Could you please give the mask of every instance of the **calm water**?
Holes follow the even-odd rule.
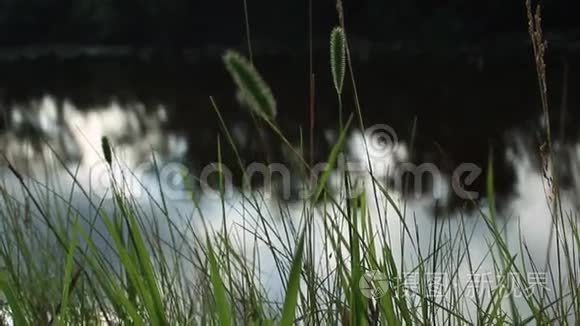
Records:
[[[24,143],[31,142],[34,156],[45,149],[42,140],[48,141],[66,160],[79,162],[97,153],[87,153],[88,144],[98,147],[100,137],[106,135],[118,146],[128,147],[137,162],[147,156],[151,149],[161,151],[168,160],[185,162],[194,174],[211,162],[217,161],[217,138],[221,137],[225,163],[239,179],[236,159],[227,143],[217,116],[210,104],[209,96],[213,96],[245,162],[290,163],[284,145],[265,126],[256,125],[236,100],[234,88],[219,60],[200,59],[163,61],[112,58],[59,60],[51,58],[0,63],[0,139],[7,154],[16,156]],[[360,57],[354,65],[365,128],[379,124],[389,126],[392,138],[409,150],[405,160],[415,164],[432,163],[449,176],[462,163],[473,163],[485,170],[491,149],[494,158],[497,188],[502,197],[514,193],[515,171],[508,155],[509,149],[530,151],[531,158],[536,158],[543,136],[535,70],[526,54],[501,58],[469,57],[447,58],[380,56],[370,54]],[[310,133],[308,66],[306,58],[298,56],[258,57],[255,63],[271,86],[279,107],[278,123],[294,146],[315,155],[307,161],[324,162],[337,136],[338,119],[336,99],[325,58],[318,54],[315,58],[316,88],[314,122],[314,134]],[[551,59],[549,69],[550,100],[554,132],[563,158],[560,171],[566,186],[573,186],[574,165],[573,148],[578,142],[578,126],[579,94],[574,91],[580,84],[580,57],[570,55]],[[351,88],[346,86],[345,116],[355,111]],[[483,178],[479,178],[470,187],[475,191],[484,191]],[[24,156],[17,159],[26,165],[28,158]]]

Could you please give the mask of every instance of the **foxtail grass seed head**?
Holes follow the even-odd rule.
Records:
[[[333,79],[334,85],[336,89],[338,94],[342,94],[343,85],[344,81],[346,64],[346,39],[344,31],[341,27],[336,27],[331,31],[330,44],[331,68]]]
[[[112,152],[110,144],[108,138],[105,136],[103,136],[101,140],[101,144],[103,153],[106,161],[109,165],[112,165]]]
[[[225,66],[238,88],[240,97],[252,110],[266,119],[271,120],[275,119],[277,111],[276,108],[276,102],[269,87],[251,63],[244,57],[235,51],[229,50],[224,54],[223,59]]]

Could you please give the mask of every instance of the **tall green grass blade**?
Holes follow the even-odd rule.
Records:
[[[325,189],[327,185],[328,180],[333,170],[332,169],[336,164],[345,142],[347,132],[352,121],[352,115],[348,120],[345,126],[342,130],[337,143],[333,147],[327,161],[327,166],[321,176],[318,182],[317,187],[314,193],[313,202],[318,202]]]
[[[77,228],[78,233],[86,243],[91,254],[85,256],[85,261],[91,269],[98,281],[118,316],[119,317],[124,320],[130,320],[132,325],[145,325],[134,302],[129,300],[125,292],[121,283],[110,276],[110,271],[103,269],[97,261],[96,256],[97,258],[100,254],[89,234],[81,228]],[[106,216],[104,219],[108,219]]]
[[[366,304],[365,305],[366,298],[363,296],[361,291],[355,288],[363,276],[362,269],[361,250],[362,246],[358,228],[360,216],[359,215],[358,198],[347,199],[347,211],[349,215],[350,222],[349,235],[349,244],[351,268],[351,278],[350,283],[352,288],[350,300],[351,312],[351,321],[352,325],[363,325],[365,320]],[[345,171],[345,188],[347,192],[347,198],[351,198],[350,192],[351,190],[351,183],[347,171]]]
[[[226,293],[223,280],[220,275],[220,270],[212,247],[208,239],[207,246],[210,271],[210,276],[214,291],[215,301],[217,312],[219,322],[220,320],[220,325],[228,326],[232,325],[232,321],[234,316],[228,308],[230,306],[226,298]]]
[[[10,308],[11,316],[16,326],[25,325],[29,325],[21,301],[19,297],[11,284],[10,277],[4,273],[0,273],[0,289],[1,293],[5,296],[7,303]]]
[[[74,259],[74,255],[77,249],[78,237],[77,228],[78,230],[78,220],[77,218],[73,224],[73,233],[68,252],[65,265],[65,272],[63,282],[63,287],[60,311],[58,321],[58,325],[65,325],[67,319],[67,315],[69,300],[69,295],[71,288],[73,277]]]
[[[296,318],[295,313],[298,303],[298,299],[300,284],[302,265],[304,246],[305,233],[303,230],[297,245],[289,276],[285,299],[282,312],[280,325],[285,326],[290,326],[294,324]]]
[[[155,272],[148,252],[145,246],[145,242],[141,233],[140,227],[132,211],[128,209],[122,200],[121,196],[117,193],[116,197],[127,220],[129,225],[128,232],[135,251],[137,262],[131,262],[131,252],[126,252],[127,256],[121,258],[127,258],[125,268],[135,268],[139,267],[140,271],[136,270],[131,272],[135,282],[143,282],[139,286],[141,289],[141,296],[148,299],[148,309],[151,314],[152,319],[160,324],[165,325],[165,311],[158,284],[155,277]],[[140,273],[144,277],[138,277]],[[148,293],[147,295],[144,291]]]
[[[398,271],[397,266],[390,247],[386,246],[383,250],[383,254],[385,261],[387,272],[387,278],[396,282],[395,286],[391,286],[389,283],[389,288],[393,290],[394,293],[393,298],[397,300],[397,305],[400,316],[405,322],[408,325],[412,325],[412,308],[408,306],[405,293],[404,284],[401,284],[401,277]]]

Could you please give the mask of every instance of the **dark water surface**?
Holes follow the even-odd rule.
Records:
[[[0,131],[5,152],[18,140],[36,140],[35,150],[41,151],[44,138],[69,161],[82,160],[83,152],[78,145],[66,143],[59,135],[72,133],[79,127],[66,112],[75,111],[75,116],[91,116],[93,123],[83,124],[83,133],[94,134],[93,141],[109,135],[116,144],[134,145],[139,141],[143,152],[158,146],[164,147],[170,159],[181,159],[198,172],[208,163],[217,161],[217,143],[220,136],[224,163],[236,173],[237,160],[227,144],[218,117],[208,97],[214,98],[245,162],[273,162],[288,163],[289,159],[280,140],[264,126],[252,120],[247,110],[238,104],[233,84],[224,69],[219,57],[208,59],[157,59],[117,57],[62,59],[48,58],[0,62]],[[540,172],[539,149],[544,138],[535,68],[528,53],[501,57],[466,56],[460,57],[408,56],[360,52],[353,65],[365,128],[381,123],[390,126],[409,152],[407,159],[416,164],[431,162],[449,174],[462,162],[472,163],[482,168],[485,173],[490,151],[493,151],[497,190],[503,197],[514,192],[515,175],[513,163],[507,156],[510,149],[527,151]],[[263,55],[254,58],[255,64],[271,87],[278,103],[278,123],[291,142],[306,153],[314,153],[313,162],[324,162],[336,138],[339,124],[336,99],[325,54],[315,54],[314,72],[316,77],[313,148],[310,148],[309,78],[308,58],[303,56]],[[549,57],[548,80],[553,131],[560,153],[564,158],[559,166],[564,186],[575,187],[573,176],[578,170],[575,148],[578,144],[580,57],[575,55]],[[356,112],[351,82],[347,78],[344,100],[344,117]],[[132,115],[127,123],[116,126],[99,113],[110,109],[116,107],[116,117]],[[483,193],[486,178],[478,178],[469,188]],[[167,141],[170,136],[182,142]],[[357,121],[352,130],[360,129]],[[48,102],[51,114],[45,111]]]

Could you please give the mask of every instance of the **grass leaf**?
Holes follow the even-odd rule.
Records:
[[[352,117],[350,117],[342,131],[337,142],[333,147],[329,156],[328,161],[327,159],[328,164],[323,173],[319,181],[313,198],[314,202],[318,202],[323,192],[326,187],[326,184],[333,170],[333,168],[336,164],[337,160],[342,149],[345,141],[348,128],[352,120]]]
[[[214,290],[215,302],[217,309],[218,318],[220,322],[220,325],[227,326],[232,325],[233,314],[228,310],[229,305],[226,299],[226,293],[223,280],[220,275],[219,265],[218,264],[212,247],[209,240],[207,244],[208,250],[208,257],[210,268],[210,274],[211,282],[213,286]]]
[[[4,295],[11,310],[11,315],[13,319],[15,325],[28,325],[27,319],[22,307],[21,300],[18,296],[12,285],[8,277],[4,274],[0,274],[0,292]]]
[[[289,326],[294,325],[296,308],[298,303],[298,296],[299,292],[301,275],[304,246],[305,232],[303,231],[298,243],[293,260],[288,281],[288,285],[282,312],[281,323],[282,326]]]
[[[73,233],[68,252],[65,265],[63,287],[60,311],[58,321],[58,325],[66,325],[66,316],[69,297],[69,293],[71,289],[71,285],[73,280],[74,256],[77,249],[78,239],[77,227],[78,223],[78,219],[74,221]]]

